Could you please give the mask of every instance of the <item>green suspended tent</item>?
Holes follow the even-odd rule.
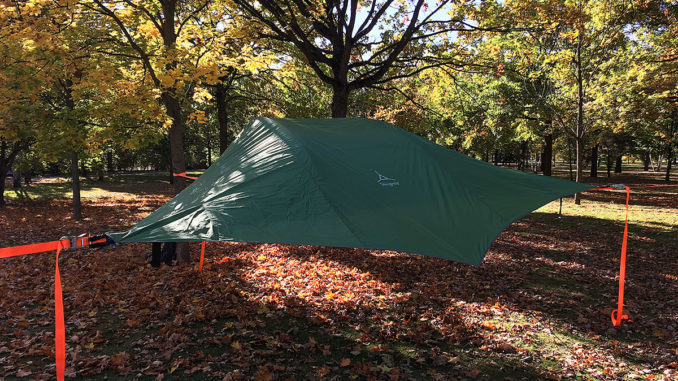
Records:
[[[479,265],[496,236],[512,222],[545,204],[560,197],[594,188],[589,185],[497,167],[435,144],[388,123],[365,119],[280,119],[258,118],[250,123],[217,161],[191,185],[127,232],[109,234],[117,242],[231,241],[330,246],[393,250],[426,255]]]

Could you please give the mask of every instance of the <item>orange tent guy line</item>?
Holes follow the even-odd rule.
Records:
[[[203,267],[204,257],[206,243],[204,240],[201,245],[201,250],[199,266],[199,272],[202,272]]]
[[[183,173],[174,173],[173,176],[176,177],[181,177],[186,178],[192,180],[197,180],[197,177],[188,176],[185,172],[181,172]]]

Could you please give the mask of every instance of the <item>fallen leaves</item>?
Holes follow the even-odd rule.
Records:
[[[652,240],[631,240],[635,258],[629,263],[627,296],[635,320],[610,332],[609,311],[616,295],[617,247],[609,244],[619,238],[620,224],[571,216],[558,219],[539,213],[519,221],[500,236],[480,268],[442,260],[392,252],[302,246],[208,243],[204,271],[199,276],[191,265],[149,269],[143,259],[150,247],[139,243],[113,248],[63,252],[62,273],[65,291],[68,366],[73,375],[91,379],[107,371],[126,379],[136,374],[158,377],[274,380],[290,378],[429,379],[479,378],[489,369],[499,375],[557,379],[571,377],[606,379],[633,378],[671,379],[677,375],[677,285],[671,268],[678,243],[664,231],[631,229],[636,236],[652,236]],[[7,375],[43,379],[53,376],[53,255],[45,254],[0,261],[0,365]],[[121,230],[162,203],[163,197],[125,196],[85,202],[86,224],[68,219],[68,202],[39,202],[34,205],[7,207],[0,219],[0,242],[23,243],[53,239],[55,235],[80,233],[87,225],[92,232]],[[29,232],[15,228],[21,217]],[[636,359],[633,367],[627,364],[628,358]],[[582,228],[585,222],[597,229]]]
[[[130,359],[130,355],[124,352],[120,352],[110,357],[109,362],[111,366],[119,369],[123,369],[128,363]]]

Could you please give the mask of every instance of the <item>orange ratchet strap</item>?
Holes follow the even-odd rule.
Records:
[[[106,242],[105,238],[92,241],[85,235],[80,236],[62,237],[60,240],[5,248],[0,248],[0,259],[56,250],[55,279],[55,290],[54,294],[55,302],[55,355],[57,380],[61,381],[64,380],[65,366],[65,329],[62,287],[59,268],[59,255],[61,250],[65,249],[85,247],[91,244],[97,244]]]

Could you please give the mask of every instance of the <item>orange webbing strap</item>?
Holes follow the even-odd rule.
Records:
[[[54,306],[55,316],[55,356],[57,380],[61,381],[64,380],[65,368],[65,328],[63,298],[62,287],[59,268],[59,257],[61,250],[71,248],[83,247],[95,243],[101,243],[106,242],[105,238],[90,242],[89,237],[86,236],[65,238],[60,240],[5,248],[0,248],[0,258],[6,258],[49,251],[56,250],[55,276],[54,280],[55,288],[54,294],[55,302]]]
[[[620,326],[622,321],[628,319],[628,315],[623,314],[624,293],[626,265],[626,261],[628,242],[628,217],[629,211],[630,189],[668,187],[678,187],[678,184],[669,184],[665,185],[657,185],[635,186],[630,187],[628,186],[624,186],[626,193],[626,209],[625,224],[622,242],[620,261],[619,292],[618,290],[618,304],[617,309],[613,310],[611,314],[611,321],[615,327]],[[606,188],[595,188],[590,190],[595,190],[620,189],[616,187],[610,187]]]
[[[628,319],[628,316],[623,314],[624,289],[625,281],[626,257],[627,252],[628,230],[628,215],[629,209],[630,187],[625,187],[626,193],[626,211],[625,224],[621,249],[620,268],[619,284],[618,301],[618,305],[617,309],[613,310],[611,314],[611,318],[612,322],[615,327],[620,326],[623,319]]]
[[[201,246],[201,250],[199,266],[199,272],[202,272],[203,267],[204,257],[206,243],[207,242],[203,241]]]
[[[0,248],[0,258],[7,258],[11,257],[44,252],[56,250],[59,243],[63,241],[65,246],[61,247],[70,247],[70,240],[61,240],[59,241],[53,241],[34,244],[24,245],[4,248]]]
[[[185,172],[181,172],[183,173],[174,173],[173,176],[177,177],[181,177],[186,178],[192,180],[197,180],[197,177],[188,176]]]
[[[61,381],[64,380],[65,366],[65,331],[64,312],[62,290],[59,267],[59,255],[62,248],[62,241],[58,241],[56,252],[55,277],[55,356],[57,380]]]

